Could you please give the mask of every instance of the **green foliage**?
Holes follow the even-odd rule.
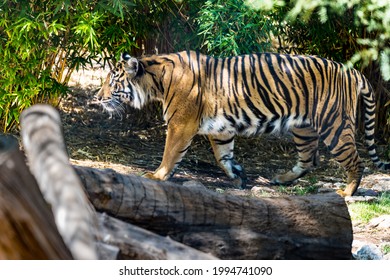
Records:
[[[369,202],[360,202],[349,205],[349,210],[351,217],[352,221],[358,222],[367,223],[373,218],[383,215],[387,215],[390,214],[390,193],[385,192],[381,195],[377,201],[368,203]]]
[[[271,45],[270,39],[271,23],[270,17],[265,13],[249,9],[243,0],[230,0],[226,1],[218,0],[207,0],[201,8],[197,19],[199,35],[203,37],[202,47],[206,53],[218,56],[229,56],[247,53],[258,52],[263,52],[269,49]]]
[[[198,32],[197,18],[202,7],[205,1],[203,0],[172,0],[172,4],[168,6],[167,10],[169,11],[171,15],[170,22],[167,33],[171,35],[169,39],[170,39],[170,45],[173,51],[179,51],[193,49],[199,49],[202,42],[202,36],[198,36]]]
[[[128,36],[131,31],[126,26],[125,14],[130,12],[130,8],[134,6],[133,2],[118,0],[92,1],[85,3],[85,1],[41,1],[33,0],[11,1],[4,0],[0,4],[1,17],[0,22],[0,65],[1,69],[0,76],[0,127],[4,132],[15,128],[19,121],[19,115],[22,110],[36,103],[49,102],[55,104],[60,96],[67,92],[67,83],[73,70],[87,65],[91,65],[94,59],[98,59],[100,54],[107,52],[114,53],[135,45],[132,36]]]
[[[0,68],[0,129],[5,131],[17,127],[19,113],[25,108],[37,102],[54,102],[67,91],[67,83],[73,70],[90,65],[95,61],[103,63],[111,63],[124,51],[137,55],[145,53],[179,51],[185,49],[200,49],[206,53],[218,56],[228,56],[253,52],[274,51],[292,53],[306,53],[315,54],[343,62],[349,61],[359,67],[363,67],[372,61],[379,61],[381,74],[385,80],[390,80],[390,10],[389,0],[342,0],[338,1],[324,0],[296,0],[292,1],[274,0],[120,0],[67,1],[51,0],[47,1],[29,0],[2,0],[0,4]]]
[[[382,247],[383,254],[386,255],[390,253],[390,244],[384,244]]]
[[[287,44],[295,46],[300,48],[301,52],[316,54],[342,62],[348,62],[350,66],[354,65],[360,67],[365,67],[375,60],[379,63],[382,76],[385,81],[390,81],[390,0],[341,0],[337,1],[329,0],[296,0],[292,1],[282,1],[287,5],[277,10],[284,16],[285,32],[279,33],[287,39]],[[260,4],[264,0],[246,0],[253,7],[260,9],[265,9]],[[282,5],[280,0],[269,0],[265,2],[273,2],[273,5],[267,4],[268,8]]]

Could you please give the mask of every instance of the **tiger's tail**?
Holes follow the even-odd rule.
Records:
[[[368,152],[372,161],[379,169],[384,170],[390,170],[390,163],[382,162],[379,158],[376,149],[375,141],[374,137],[375,133],[375,117],[376,105],[374,97],[374,93],[371,85],[367,79],[363,74],[359,73],[361,77],[360,82],[360,95],[362,96],[364,105],[364,116],[365,136],[365,140]]]

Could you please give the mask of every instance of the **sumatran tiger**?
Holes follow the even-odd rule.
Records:
[[[162,162],[154,173],[146,173],[145,177],[157,180],[165,180],[170,178],[190,146],[191,142],[196,134],[208,135],[218,164],[234,182],[236,187],[244,187],[246,180],[244,169],[234,160],[234,139],[236,135],[251,136],[291,130],[298,153],[298,162],[289,172],[276,176],[272,182],[279,184],[289,184],[306,173],[318,164],[319,159],[318,148],[319,140],[323,141],[337,161],[345,168],[348,176],[347,189],[337,191],[341,196],[352,196],[359,186],[364,168],[356,147],[355,136],[358,102],[359,98],[363,99],[365,137],[369,155],[378,168],[390,170],[390,164],[381,162],[377,155],[374,142],[375,106],[372,87],[366,78],[356,70],[347,68],[339,63],[315,56],[291,55],[264,53],[235,56],[224,58],[216,58],[193,51],[186,51],[165,55],[155,55],[138,59],[122,53],[120,60],[110,73],[96,97],[107,111],[113,112],[126,103],[136,108],[141,108],[150,101],[157,100],[162,102],[164,119],[167,125],[166,141]]]

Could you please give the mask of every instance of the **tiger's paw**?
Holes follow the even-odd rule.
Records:
[[[233,184],[235,188],[242,189],[246,189],[247,177],[245,171],[240,165],[237,164],[233,166],[233,170],[232,170],[235,176],[235,177],[233,180]]]
[[[155,177],[154,173],[148,172],[142,175],[143,178],[153,179],[152,180],[160,181],[160,179],[156,177]]]
[[[290,171],[284,174],[277,175],[271,180],[271,184],[278,185],[289,185],[293,183],[296,179],[297,178],[296,174]]]
[[[273,184],[284,185],[288,185],[292,184],[299,178],[303,176],[309,172],[310,170],[310,168],[303,168],[299,166],[293,166],[295,167],[291,170],[283,174],[276,175],[272,180],[271,183]]]
[[[344,197],[351,196],[349,195],[342,190],[340,189],[341,190],[337,190],[336,193],[342,197]]]

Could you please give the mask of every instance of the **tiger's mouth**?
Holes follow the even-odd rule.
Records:
[[[125,108],[122,101],[120,99],[114,98],[104,98],[96,96],[94,96],[92,103],[93,104],[101,105],[104,111],[109,113],[110,117],[110,119],[114,116],[118,116],[121,120],[125,110]]]

